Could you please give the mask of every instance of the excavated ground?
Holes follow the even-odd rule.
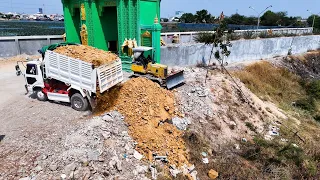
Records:
[[[108,92],[98,97],[98,102],[99,112],[115,110],[123,114],[128,125],[130,134],[137,143],[136,149],[146,157],[149,161],[153,161],[152,154],[154,153],[161,156],[168,156],[169,164],[173,164],[180,166],[188,164],[185,144],[182,138],[182,131],[178,130],[175,126],[166,121],[170,120],[176,113],[174,104],[175,102],[173,93],[167,90],[163,89],[157,84],[144,78],[136,78],[128,81],[123,84],[112,89]]]
[[[78,59],[80,59],[83,61],[94,64],[95,66],[99,66],[116,60],[118,57],[116,54],[106,51],[95,48],[90,46],[80,45],[70,45],[66,46],[61,46],[55,49],[54,52],[61,54]]]

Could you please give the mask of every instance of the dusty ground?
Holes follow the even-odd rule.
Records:
[[[1,95],[0,100],[0,112],[1,116],[0,121],[0,135],[5,135],[0,145],[1,149],[0,154],[1,163],[0,168],[0,179],[11,179],[3,174],[13,174],[12,179],[15,173],[19,169],[22,164],[26,164],[25,169],[33,168],[34,164],[22,163],[23,161],[28,162],[41,155],[54,146],[59,145],[60,139],[69,128],[76,124],[85,120],[83,117],[84,113],[80,113],[67,106],[49,102],[41,102],[25,95],[24,82],[23,77],[16,77],[14,67],[15,61],[9,61],[5,62],[0,62],[0,80],[2,83],[0,90]],[[48,143],[49,140],[53,143]]]
[[[25,95],[24,78],[15,76],[14,61],[0,61],[0,81],[4,82],[1,89],[0,110],[1,118],[0,135],[5,136],[0,143],[0,179],[18,179],[24,177],[35,177],[39,179],[60,179],[60,175],[65,175],[69,179],[75,178],[94,179],[144,179],[148,168],[142,161],[137,161],[133,154],[135,145],[144,151],[151,147],[140,146],[151,142],[141,142],[136,136],[140,133],[141,137],[149,141],[142,128],[155,126],[143,126],[133,137],[137,143],[131,139],[129,130],[139,125],[137,118],[141,120],[157,120],[157,116],[163,111],[179,111],[179,118],[171,120],[182,132],[195,132],[207,141],[211,149],[202,153],[210,154],[209,160],[211,164],[214,160],[214,152],[227,143],[240,143],[244,137],[249,142],[256,133],[264,133],[266,124],[273,124],[287,117],[273,104],[261,100],[250,91],[237,79],[235,84],[231,78],[217,70],[210,71],[207,83],[204,82],[207,70],[199,68],[185,68],[186,83],[173,91],[175,98],[175,109],[172,102],[165,106],[168,101],[165,97],[161,98],[160,92],[156,92],[147,88],[141,89],[145,83],[138,85],[136,92],[128,95],[122,94],[115,101],[116,108],[107,108],[103,110],[118,110],[122,115],[116,112],[93,117],[87,112],[81,113],[73,110],[69,105],[50,102],[41,102]],[[186,170],[190,173],[198,171],[198,177],[207,178],[207,170],[198,169],[197,164],[203,165],[202,159],[195,161],[196,167],[191,170]],[[159,106],[162,110],[153,111],[152,106]],[[127,108],[137,113],[126,112],[123,108]],[[124,87],[125,93],[130,93],[130,88]],[[149,146],[163,148],[157,144]],[[150,141],[159,142],[151,137]],[[236,83],[242,88],[240,92]],[[188,153],[194,149],[186,149]],[[133,88],[135,84],[128,85]],[[131,98],[127,102],[126,97]],[[168,129],[168,133],[174,132]],[[139,107],[133,105],[138,103]],[[155,111],[156,116],[152,116]]]
[[[145,179],[144,173],[148,170],[148,167],[138,162],[134,156],[134,142],[128,134],[127,126],[123,120],[124,119],[119,113],[115,112],[95,117],[92,117],[89,112],[78,112],[74,110],[67,104],[59,104],[52,102],[41,102],[26,95],[25,96],[24,81],[23,77],[16,77],[14,68],[15,62],[18,58],[0,62],[0,80],[2,82],[0,105],[0,113],[2,117],[0,120],[0,137],[2,138],[0,144],[0,179],[17,179],[26,177],[38,179],[60,179],[64,174],[67,179],[115,179]]]

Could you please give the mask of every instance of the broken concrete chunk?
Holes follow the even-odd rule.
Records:
[[[36,166],[34,170],[37,172],[41,171],[42,169],[43,168],[39,165],[37,166]]]
[[[91,161],[98,161],[99,160],[99,156],[100,154],[98,150],[93,150],[95,151],[89,151],[87,155],[88,155],[88,160]]]
[[[108,113],[106,116],[105,114],[102,118],[102,120],[106,121],[107,122],[112,122],[113,120],[113,119]]]
[[[66,166],[65,165],[64,172],[65,174],[69,174],[75,170],[76,168],[76,164],[74,163],[72,163],[70,164]]]
[[[116,167],[118,171],[122,171],[121,161],[118,160],[116,163]]]
[[[139,151],[134,150],[134,154],[133,155],[136,159],[141,160],[143,157],[143,155],[138,152]]]
[[[174,125],[180,130],[186,130],[188,125],[192,124],[191,123],[190,119],[186,118],[183,118],[175,117],[171,119],[173,120],[172,121],[173,125]]]

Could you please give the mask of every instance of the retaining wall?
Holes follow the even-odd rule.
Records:
[[[63,40],[62,36],[56,35],[58,36],[17,36],[9,37],[11,36],[5,37],[0,37],[0,57],[10,57],[15,56],[20,54],[24,54],[33,55],[38,54],[38,50],[42,48],[43,46],[55,43],[62,42],[63,42]]]
[[[263,59],[272,58],[276,56],[284,56],[288,54],[289,49],[291,49],[292,54],[299,54],[307,52],[309,50],[315,50],[320,48],[320,35],[312,35],[310,36],[282,37],[278,38],[259,39],[251,40],[244,40],[232,41],[232,47],[230,48],[231,54],[229,57],[225,59],[229,64],[239,62],[257,60]],[[166,64],[172,66],[189,66],[196,65],[204,61],[207,63],[209,59],[212,47],[212,46],[199,43],[195,44],[187,44],[169,45],[161,48],[161,63]],[[214,48],[214,53],[216,50]],[[211,58],[214,59],[214,56]]]

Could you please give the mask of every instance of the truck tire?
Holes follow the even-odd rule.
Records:
[[[81,95],[82,94],[76,93],[71,96],[71,104],[72,108],[78,111],[86,111],[88,109],[89,105],[88,100]]]
[[[48,99],[47,95],[44,93],[43,93],[41,89],[38,89],[35,91],[37,99],[40,101],[47,101]]]

